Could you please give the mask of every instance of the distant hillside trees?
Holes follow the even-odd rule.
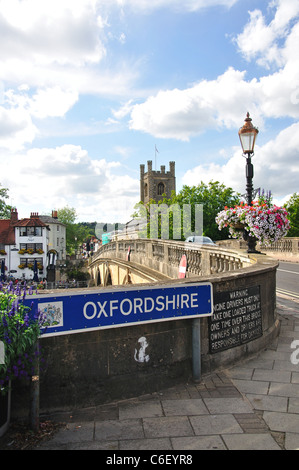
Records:
[[[57,215],[59,221],[66,225],[66,254],[70,255],[74,254],[83,243],[93,235],[92,230],[88,227],[79,223],[74,223],[77,218],[76,208],[65,207],[57,210]]]

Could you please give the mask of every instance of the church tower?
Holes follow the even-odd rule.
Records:
[[[171,197],[171,192],[176,190],[175,166],[175,162],[169,162],[169,171],[165,172],[165,166],[161,166],[160,171],[156,171],[152,170],[152,161],[147,161],[147,172],[145,172],[145,165],[143,164],[140,165],[140,200],[147,204],[151,198],[157,202],[163,198],[163,194],[166,194],[167,199]]]

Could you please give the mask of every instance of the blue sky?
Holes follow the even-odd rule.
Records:
[[[67,206],[76,208],[79,221],[128,222],[139,197],[139,164],[152,160],[155,166],[155,146],[157,150],[156,170],[173,160],[176,164],[177,192],[185,185],[196,185],[201,182],[218,181],[240,192],[245,192],[245,161],[241,154],[238,133],[248,110],[259,131],[254,159],[254,186],[271,190],[277,203],[283,204],[294,192],[298,192],[299,168],[299,0],[100,0],[0,0],[0,33],[2,46],[0,52],[0,183],[9,189],[9,203],[17,207],[20,217],[28,217],[32,211],[42,214]]]

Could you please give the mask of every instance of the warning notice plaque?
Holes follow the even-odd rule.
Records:
[[[209,318],[209,347],[210,353],[215,353],[241,345],[262,336],[262,320],[260,290],[260,286],[253,286],[237,290],[214,293],[214,311],[213,316]]]

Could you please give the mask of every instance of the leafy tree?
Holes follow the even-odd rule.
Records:
[[[90,229],[80,224],[75,223],[77,216],[76,210],[67,206],[57,211],[58,220],[66,225],[66,252],[70,255],[74,253],[83,242],[90,238]]]
[[[74,224],[77,217],[76,209],[75,208],[71,208],[67,206],[63,208],[58,210],[57,213],[58,218],[60,222],[64,223],[66,225],[70,224]]]
[[[96,220],[95,222],[80,222],[77,224],[80,228],[82,226],[88,229],[90,235],[96,236],[95,229],[97,225],[97,224]]]
[[[3,187],[2,186],[0,182],[0,219],[9,219],[10,217],[12,206],[6,204],[5,199],[7,199],[9,198],[8,193],[8,189]]]
[[[299,237],[299,194],[295,193],[294,193],[284,206],[285,208],[288,212],[288,216],[290,223],[291,228],[290,229],[287,235],[290,237]]]
[[[224,239],[228,238],[228,231],[224,230],[220,232],[215,221],[217,214],[227,206],[231,207],[240,202],[240,195],[237,195],[233,189],[217,182],[212,181],[207,184],[202,182],[197,186],[190,187],[185,185],[179,193],[176,198],[180,205],[185,204],[189,204],[193,206],[196,204],[203,204],[203,235],[207,236],[214,240]]]

